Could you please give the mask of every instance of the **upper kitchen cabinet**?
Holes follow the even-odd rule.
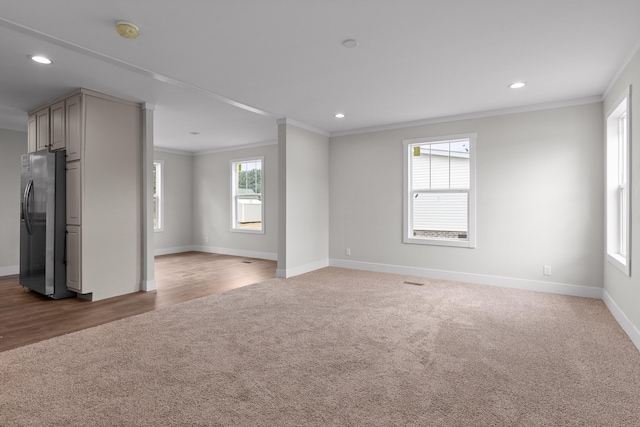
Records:
[[[28,131],[28,151],[31,152],[47,148],[51,151],[67,149],[67,161],[80,160],[80,142],[82,138],[82,93],[75,93],[74,95],[64,97],[37,109],[29,114]]]
[[[48,148],[50,144],[50,113],[48,105],[47,107],[41,108],[29,114],[28,123],[28,150],[31,152],[43,149]]]

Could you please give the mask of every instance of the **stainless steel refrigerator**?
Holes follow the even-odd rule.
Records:
[[[56,299],[74,296],[77,294],[66,289],[65,243],[66,221],[66,189],[65,152],[50,152],[46,149],[22,155],[21,178],[20,266],[20,284],[43,295]]]

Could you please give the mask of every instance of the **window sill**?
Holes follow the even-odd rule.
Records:
[[[630,276],[630,269],[628,263],[628,259],[618,254],[612,254],[608,253],[607,258],[608,262],[623,273],[628,276]]]
[[[445,246],[454,247],[471,248],[475,248],[475,242],[471,240],[458,240],[436,239],[416,238],[412,238],[406,237],[403,239],[403,243],[410,244],[428,245],[435,246]]]

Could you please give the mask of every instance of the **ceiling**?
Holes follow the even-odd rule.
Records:
[[[327,135],[339,135],[404,123],[562,103],[600,99],[615,75],[640,45],[640,0],[311,0],[130,0],[0,0],[0,128],[26,130],[26,112],[80,87],[155,106],[155,146],[186,152],[203,152],[243,145],[268,143],[277,140],[277,119],[284,118]],[[120,38],[115,31],[115,21],[128,20],[140,27],[140,36],[134,40]],[[52,58],[52,65],[36,64],[29,58],[36,53]],[[508,89],[507,84],[521,80],[528,82],[522,90]],[[356,39],[359,46],[348,49],[341,44],[347,39]],[[333,116],[340,111],[347,116],[339,120]]]

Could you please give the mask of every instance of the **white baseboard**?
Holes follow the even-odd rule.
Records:
[[[226,248],[203,246],[192,246],[190,250],[203,252],[245,257],[250,258],[262,259],[271,260],[277,260],[277,253],[264,252],[256,251],[251,251],[239,249]]]
[[[0,276],[5,276],[19,274],[20,270],[19,265],[14,266],[0,267]]]
[[[329,266],[330,264],[328,259],[324,259],[315,262],[292,268],[286,269],[276,269],[276,277],[281,278],[288,278],[320,269]]]
[[[613,316],[616,321],[617,321],[636,347],[640,350],[640,332],[633,324],[615,302],[605,290],[603,290],[603,300],[605,304]]]
[[[142,281],[141,286],[141,290],[147,292],[156,290],[157,288],[155,279],[153,280],[148,280]]]
[[[383,264],[344,260],[340,259],[330,259],[330,266],[354,269],[417,276],[443,280],[447,280],[525,290],[591,298],[602,299],[602,288],[532,280],[483,275],[470,273],[464,273],[422,268]]]
[[[154,256],[166,255],[171,254],[186,252],[198,250],[193,246],[183,246],[181,247],[165,248],[159,249],[155,249],[154,254]]]

